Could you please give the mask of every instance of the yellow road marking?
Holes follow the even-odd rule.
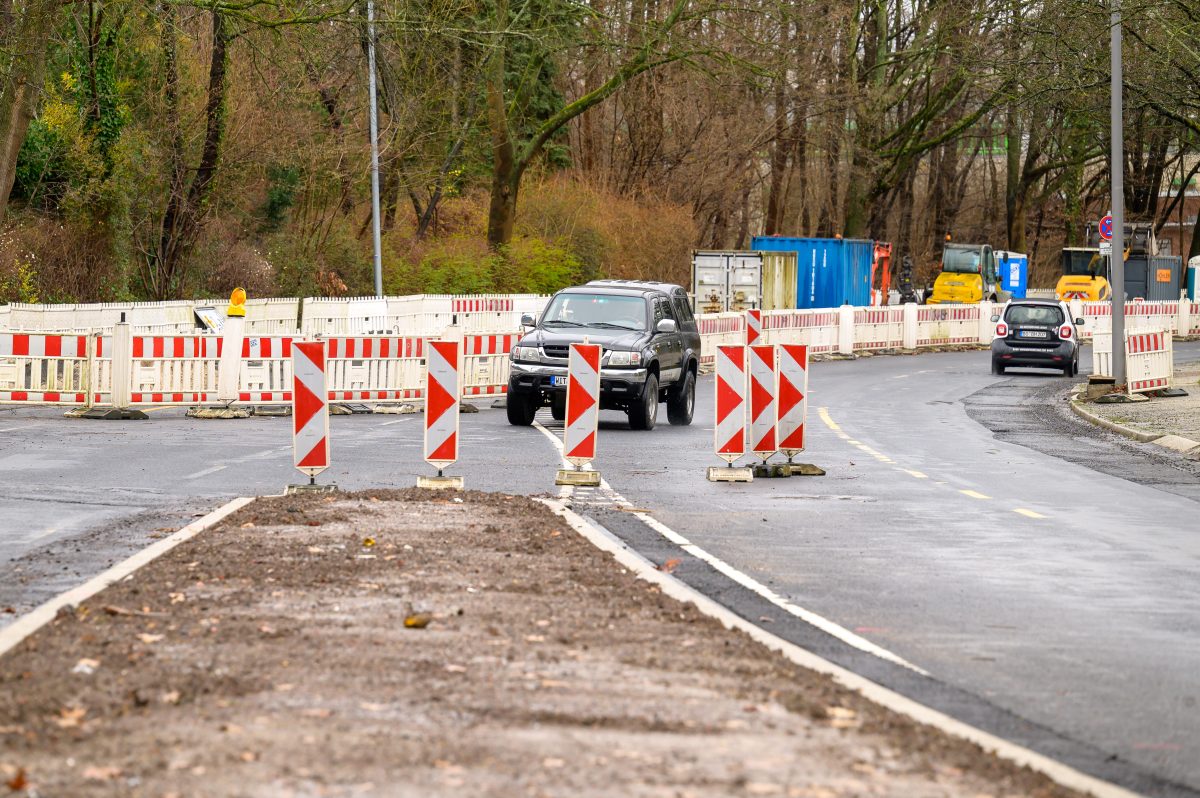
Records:
[[[829,429],[838,432],[842,431],[840,427],[830,416],[826,407],[821,407],[817,409],[819,416]]]
[[[991,497],[973,490],[964,490],[966,489],[958,491],[967,496],[974,498],[983,500],[990,499]]]
[[[1048,517],[1034,511],[1023,508],[1014,508],[1014,512],[1030,518],[1039,519],[1043,519]]]
[[[905,469],[899,469],[901,470],[917,479],[928,479],[927,475],[921,472],[913,470]]]

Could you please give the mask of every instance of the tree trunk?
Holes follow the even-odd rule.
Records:
[[[64,5],[56,0],[27,0],[22,13],[6,14],[0,22],[0,73],[4,76],[0,91],[0,222],[4,216],[15,179],[18,156],[37,106],[45,76],[48,41],[54,30],[59,11]]]

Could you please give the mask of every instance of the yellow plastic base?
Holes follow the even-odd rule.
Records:
[[[599,471],[586,470],[557,470],[555,484],[562,486],[599,487],[601,482],[601,476]]]
[[[417,487],[420,488],[434,490],[455,490],[460,491],[464,489],[464,479],[460,476],[452,476],[430,477],[419,476],[417,480]]]

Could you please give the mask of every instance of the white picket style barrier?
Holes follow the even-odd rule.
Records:
[[[1170,387],[1173,379],[1173,339],[1170,330],[1126,330],[1126,389],[1129,394],[1159,390]],[[1102,331],[1094,334],[1092,343],[1093,375],[1112,377],[1112,332]]]
[[[764,314],[764,321],[767,343],[776,344],[799,344],[808,346],[810,354],[837,351],[839,347],[839,336],[840,328],[838,309],[771,310]]]

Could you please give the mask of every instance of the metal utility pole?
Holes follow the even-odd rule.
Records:
[[[371,148],[371,180],[372,202],[373,254],[375,296],[383,297],[382,276],[379,171],[378,128],[374,14],[374,0],[368,0],[367,5],[369,77],[369,109]]]
[[[1123,105],[1122,36],[1120,0],[1112,0],[1110,36],[1111,80],[1111,195],[1113,227],[1112,232],[1109,276],[1112,307],[1112,375],[1117,386],[1124,386],[1127,382],[1125,355],[1124,223],[1123,186]]]

